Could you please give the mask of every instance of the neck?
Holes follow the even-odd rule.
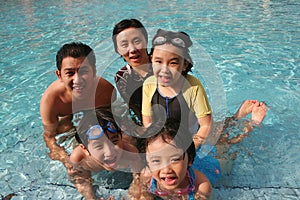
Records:
[[[140,76],[145,77],[149,71],[149,69],[151,66],[151,65],[148,61],[146,64],[142,64],[138,66],[134,67],[131,68],[140,75]]]
[[[178,79],[176,83],[171,86],[165,87],[164,87],[160,85],[158,85],[158,88],[162,95],[169,97],[173,97],[177,95],[181,91],[184,80],[184,78],[179,78],[181,79]]]

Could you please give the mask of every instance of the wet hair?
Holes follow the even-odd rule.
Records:
[[[113,31],[112,38],[114,45],[115,52],[118,53],[117,49],[117,45],[116,36],[121,32],[126,29],[131,28],[136,28],[140,30],[144,37],[147,43],[148,41],[148,34],[144,26],[139,20],[135,19],[124,19],[115,25]]]
[[[156,46],[160,45],[158,44],[154,44],[155,39],[158,37],[162,36],[166,38],[167,39],[165,43],[162,44],[170,44],[174,45],[171,41],[171,39],[178,38],[182,39],[184,41],[185,45],[185,47],[179,47],[180,48],[183,50],[183,56],[185,60],[185,61],[189,63],[186,69],[187,70],[182,71],[182,75],[186,76],[185,75],[189,72],[192,71],[193,63],[192,59],[190,55],[189,47],[191,47],[193,43],[192,42],[190,36],[186,33],[182,31],[181,32],[177,32],[169,31],[161,29],[158,29],[155,36],[153,37],[152,42],[152,46],[151,50],[150,55],[152,55],[155,47]],[[175,46],[178,47],[178,46],[176,44]]]
[[[196,156],[196,151],[192,136],[192,133],[188,130],[188,126],[181,123],[178,119],[168,118],[162,128],[155,134],[145,139],[144,140],[142,145],[141,146],[141,152],[145,153],[147,148],[149,144],[159,137],[163,138],[161,139],[166,143],[170,143],[171,141],[170,140],[174,141],[177,147],[182,149],[183,151],[187,153],[188,157],[188,162],[191,163],[194,161],[194,157]],[[158,129],[156,128],[161,126],[161,122],[159,122],[152,124],[147,130],[147,135],[156,130]]]
[[[68,43],[63,45],[59,50],[56,55],[56,62],[57,68],[60,72],[62,66],[62,62],[64,58],[69,57],[78,58],[83,57],[87,58],[89,62],[93,68],[96,68],[96,60],[94,52],[92,48],[85,44],[78,42],[71,42],[73,43]]]
[[[115,121],[112,113],[106,109],[97,109],[95,110],[89,110],[84,112],[83,117],[80,122],[77,128],[77,135],[76,140],[77,138],[78,142],[82,144],[87,148],[88,143],[88,139],[86,135],[86,133],[90,127],[94,126],[95,125],[99,125],[102,127],[106,127],[107,123],[111,121],[112,125],[120,130],[120,129],[116,123]],[[119,131],[115,134],[121,135],[121,131]]]

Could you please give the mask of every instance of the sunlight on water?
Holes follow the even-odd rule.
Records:
[[[0,144],[0,193],[1,199],[10,194],[13,199],[81,199],[81,196],[67,178],[66,170],[60,163],[49,159],[42,135],[42,127],[39,112],[39,103],[41,95],[51,82],[55,80],[55,53],[65,42],[80,41],[88,44],[95,49],[97,60],[97,74],[102,75],[112,83],[114,74],[125,62],[114,52],[111,35],[114,24],[124,18],[136,18],[142,21],[152,36],[157,28],[186,31],[194,42],[195,51],[191,53],[196,65],[193,73],[203,81],[208,90],[214,110],[218,115],[215,119],[222,120],[225,115],[230,116],[237,110],[241,102],[246,99],[257,99],[266,102],[269,108],[267,116],[261,126],[253,132],[241,143],[233,146],[232,152],[239,151],[237,158],[233,163],[231,174],[225,175],[220,182],[215,185],[214,199],[298,199],[300,195],[299,147],[300,95],[300,63],[299,26],[300,6],[298,0],[274,1],[270,0],[240,1],[185,1],[184,5],[177,1],[140,2],[116,1],[104,2],[92,1],[4,1],[0,9],[1,35],[0,43],[2,55],[0,70],[0,133],[1,137]],[[117,198],[126,193],[126,184],[116,185],[111,177],[103,175],[95,177],[97,191],[105,196],[112,194]],[[200,46],[213,61],[203,66],[203,55],[198,52]],[[121,179],[127,176],[118,174],[117,177]],[[113,186],[109,190],[107,186]]]

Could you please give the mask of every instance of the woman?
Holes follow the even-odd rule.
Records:
[[[127,64],[118,71],[115,75],[115,82],[118,90],[121,96],[125,101],[128,105],[131,113],[132,118],[134,119],[135,123],[141,126],[142,124],[141,110],[142,98],[142,87],[144,80],[153,74],[150,59],[147,50],[148,38],[148,34],[145,28],[141,22],[136,19],[124,19],[115,25],[112,38],[113,40],[115,50],[124,60]]]

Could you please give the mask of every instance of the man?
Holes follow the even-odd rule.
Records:
[[[42,96],[40,104],[40,113],[44,130],[43,134],[46,145],[50,150],[49,157],[53,160],[59,160],[69,169],[72,167],[69,163],[69,157],[64,147],[60,147],[57,143],[56,136],[61,133],[67,132],[74,127],[72,121],[74,114],[80,111],[97,108],[105,108],[110,109],[110,104],[115,100],[116,96],[113,85],[103,78],[96,76],[96,59],[93,50],[87,45],[80,43],[70,43],[65,45],[57,52],[56,59],[57,68],[56,73],[58,79],[51,84],[46,90]]]

